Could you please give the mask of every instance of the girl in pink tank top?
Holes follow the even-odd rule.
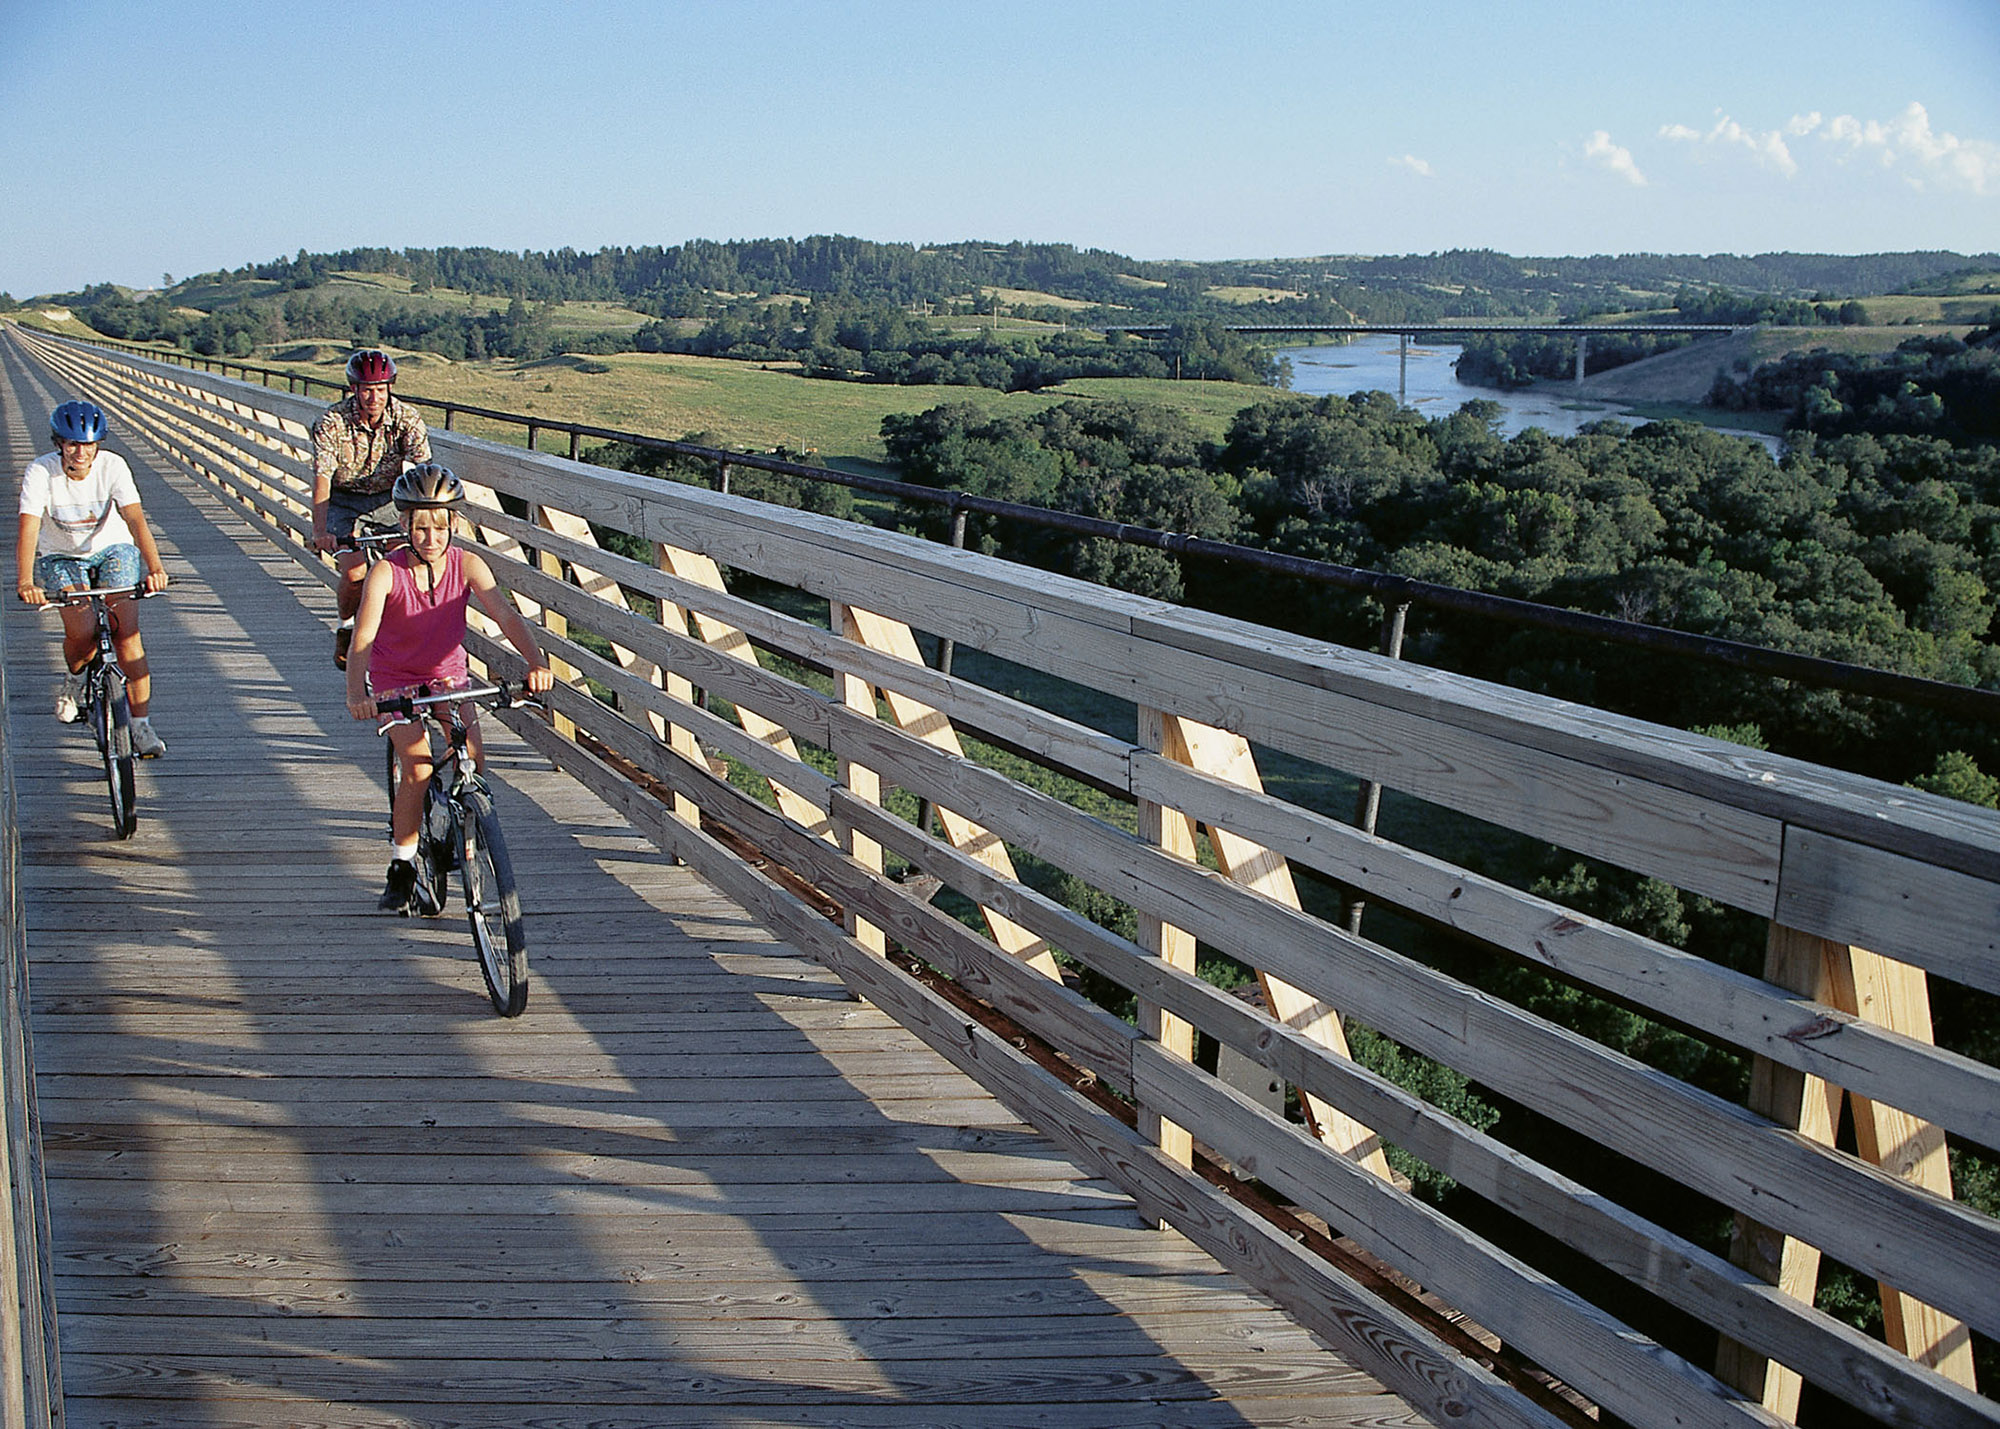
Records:
[[[466,683],[467,666],[463,643],[467,626],[466,611],[469,589],[464,574],[465,550],[448,545],[442,560],[433,565],[417,562],[411,549],[396,550],[381,563],[393,570],[367,666],[368,684],[381,695],[429,683],[434,689]]]
[[[468,600],[477,600],[529,666],[526,682],[532,693],[551,689],[552,675],[526,622],[497,586],[489,566],[477,551],[453,544],[454,509],[464,495],[458,478],[441,465],[427,462],[402,474],[393,493],[409,545],[372,567],[364,583],[347,666],[349,713],[358,720],[379,717],[376,701],[427,684],[436,692],[467,684],[466,635]],[[392,809],[392,860],[380,907],[407,914],[417,887],[415,859],[422,805],[434,767],[427,723],[396,718],[383,727],[396,752],[401,772]],[[473,705],[461,706],[476,767],[483,767],[483,746]]]

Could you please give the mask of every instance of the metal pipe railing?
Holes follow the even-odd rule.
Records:
[[[1375,598],[1387,610],[1415,605],[1690,659],[1699,663],[1925,708],[1970,721],[2000,721],[2000,692],[1527,601],[1172,532],[744,452],[726,450],[583,423],[572,423],[421,397],[401,396],[398,400],[444,413],[446,431],[460,414],[525,427],[531,447],[540,430],[568,433],[573,454],[584,437],[716,464],[718,489],[727,493],[730,467],[738,466],[943,508],[960,534],[966,512],[986,515],[1085,537],[1148,547],[1180,556],[1219,561]],[[273,378],[344,392],[344,384],[249,363],[98,338],[100,345],[227,374],[231,368],[268,386]]]

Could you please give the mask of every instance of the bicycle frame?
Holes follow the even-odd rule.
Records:
[[[418,825],[419,888],[427,874],[435,906],[422,911],[442,913],[448,876],[454,868],[459,872],[474,949],[493,1005],[502,1016],[517,1016],[524,1009],[527,992],[526,944],[518,892],[489,787],[470,757],[470,730],[458,707],[469,700],[503,708],[535,703],[522,688],[500,684],[380,701],[381,711],[436,724],[446,735],[446,749],[435,758]],[[391,747],[389,789],[392,813],[396,791],[396,759]]]
[[[109,607],[111,598],[146,599],[151,595],[142,584],[126,587],[75,589],[50,593],[43,608],[57,611],[87,604],[93,608],[95,650],[77,675],[79,715],[90,728],[103,762],[111,807],[114,835],[120,839],[130,838],[138,823],[126,675],[116,652]]]

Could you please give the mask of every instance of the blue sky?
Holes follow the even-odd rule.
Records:
[[[1666,7],[1606,0],[1433,3],[880,0],[658,0],[251,4],[233,0],[0,0],[0,288],[20,298],[109,280],[135,286],[308,250],[455,245],[543,249],[826,233],[915,242],[976,238],[1071,242],[1155,259],[1492,249],[1518,254],[2000,249],[2000,4],[1992,0],[1686,0]]]

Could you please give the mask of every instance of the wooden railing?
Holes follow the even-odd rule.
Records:
[[[1574,1395],[1629,1424],[1771,1424],[1794,1419],[1804,1383],[1888,1425],[2000,1425],[2000,1406],[1973,1387],[1973,1335],[2000,1336],[2000,1223],[1952,1199],[1945,1142],[2000,1148],[2000,1071],[1931,1044],[1929,985],[2000,994],[2000,815],[1839,772],[1069,580],[896,534],[437,432],[432,445],[473,487],[478,541],[559,662],[554,720],[509,723],[659,842],[967,1071],[1075,1155],[1269,1294],[1440,1424],[1575,1423]],[[331,581],[306,544],[311,401],[25,333],[37,356]],[[1261,782],[1282,776],[1284,790],[1368,780],[1423,803],[1430,826],[1544,843],[1721,904],[1766,929],[1762,978],[1615,926],[1424,849],[1371,836]],[[1478,965],[1518,967],[1752,1063],[1747,1104],[1728,1100],[1443,970]],[[1344,1029],[1360,1023],[1595,1152],[1577,1164],[1547,1165],[1352,1061]],[[1330,1228],[1402,1280],[1384,1295],[1197,1172],[1217,1161]],[[1882,1284],[1886,1344],[1813,1308],[1822,1255]],[[1198,1066],[1196,1034],[1297,1091],[1299,1120]],[[1393,1176],[1383,1149],[1395,1146],[1477,1194],[1478,1213],[1459,1220]],[[1198,944],[1256,970],[1263,997],[1247,1003],[1194,974]],[[1137,999],[1135,1026],[1059,978],[1056,953]],[[1693,1204],[1736,1226],[1726,1251],[1657,1222]],[[1410,1288],[1471,1318],[1487,1339],[1448,1335],[1414,1308]],[[922,663],[925,637],[956,641],[957,674]],[[1425,960],[1411,926],[1447,932],[1456,957]],[[1529,1360],[1564,1393],[1524,1391],[1515,1360]],[[1080,901],[1127,916],[1124,933],[1072,911]],[[959,895],[964,920],[928,900],[933,879]],[[477,634],[473,652],[504,674],[512,657]],[[1350,897],[1367,899],[1370,937],[1348,927]],[[985,683],[967,677],[967,651],[985,652]]]
[[[64,1423],[40,1131],[34,1089],[34,1064],[28,1016],[28,963],[20,877],[20,850],[13,751],[4,729],[0,727],[0,939],[0,1115],[4,1115],[4,1132],[0,1134],[0,1315],[0,1424],[9,1429],[58,1429]],[[4,627],[0,627],[0,709],[9,702],[5,670]]]

